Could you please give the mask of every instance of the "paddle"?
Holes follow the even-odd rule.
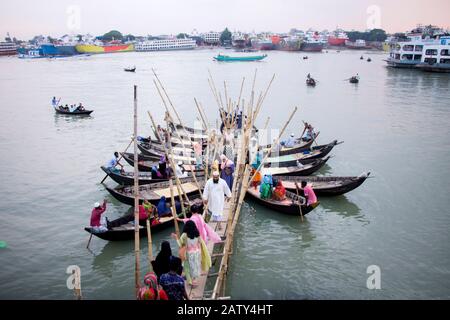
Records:
[[[87,244],[86,248],[89,249],[90,241],[91,243],[92,235],[93,235],[91,231],[90,236],[90,237]]]
[[[131,145],[133,141],[133,139],[132,139],[129,144],[126,148],[124,152],[122,153],[117,162],[118,164],[123,157],[123,154],[126,153],[126,152]],[[104,182],[109,175],[107,173],[106,175],[100,183],[101,185]]]
[[[303,221],[303,216],[301,206],[301,204],[299,200],[299,205],[298,205],[301,217],[301,220],[303,223],[304,219]],[[296,190],[298,198],[299,196],[300,198],[299,192],[299,188],[297,182],[295,182]]]

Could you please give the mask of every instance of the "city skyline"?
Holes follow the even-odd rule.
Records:
[[[49,0],[43,0],[37,5],[30,1],[19,0],[0,4],[0,37],[4,38],[9,31],[11,37],[26,40],[36,35],[47,35],[59,37],[65,34],[84,34],[101,35],[111,30],[117,30],[125,34],[142,35],[177,34],[181,32],[189,33],[196,29],[198,32],[221,31],[228,27],[230,31],[254,32],[287,32],[292,28],[304,30],[311,28],[319,30],[333,30],[337,27],[347,30],[364,31],[368,29],[381,28],[389,33],[409,31],[418,24],[433,24],[445,28],[449,28],[447,14],[450,10],[450,1],[442,0],[430,0],[425,2],[421,0],[399,1],[377,0],[344,0],[339,2],[328,0],[317,1],[313,3],[292,0],[276,1],[265,1],[249,0],[242,3],[235,0],[224,2],[213,0],[195,0],[181,3],[173,0],[163,1],[159,0],[145,1],[132,0],[128,1],[119,0],[114,2],[114,6],[106,0],[89,1],[83,0],[63,0],[56,2]]]

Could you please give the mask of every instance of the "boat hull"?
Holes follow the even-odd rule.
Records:
[[[78,45],[75,47],[77,52],[80,53],[86,53],[97,54],[106,53],[125,52],[129,52],[134,51],[134,47],[133,43],[128,45],[117,45],[109,46],[87,45]]]

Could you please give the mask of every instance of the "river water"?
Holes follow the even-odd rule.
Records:
[[[345,142],[332,150],[333,158],[317,173],[323,175],[358,175],[369,170],[372,177],[357,189],[343,196],[320,199],[321,205],[301,222],[299,217],[284,216],[251,202],[245,205],[239,222],[227,286],[227,294],[236,299],[429,299],[450,299],[450,214],[449,210],[450,146],[450,76],[386,68],[383,53],[370,53],[371,63],[359,59],[361,52],[343,51],[309,55],[309,60],[302,60],[303,53],[271,52],[265,61],[254,63],[216,63],[212,59],[218,50],[198,50],[182,52],[129,53],[58,59],[21,60],[16,58],[0,58],[0,147],[2,158],[0,169],[0,239],[8,244],[0,250],[0,299],[73,299],[73,292],[66,287],[66,268],[71,265],[80,266],[82,293],[86,299],[134,299],[134,242],[113,243],[93,238],[90,251],[86,250],[88,235],[82,228],[88,224],[93,203],[108,198],[107,216],[112,220],[131,209],[113,199],[100,183],[104,175],[99,167],[108,161],[114,151],[122,151],[128,143],[132,132],[133,84],[138,85],[139,131],[143,136],[151,133],[146,111],[151,110],[158,122],[162,122],[164,109],[153,83],[151,68],[156,70],[186,124],[191,125],[197,116],[194,97],[202,103],[211,124],[218,116],[217,107],[207,81],[209,68],[220,88],[226,80],[229,96],[237,99],[242,78],[246,77],[244,97],[247,101],[254,71],[257,67],[256,92],[263,90],[275,72],[276,78],[261,111],[257,124],[261,128],[270,115],[269,129],[280,129],[294,106],[300,107],[286,134],[300,131],[302,120],[310,122],[320,131],[319,143],[327,143],[337,138]],[[62,97],[63,104],[81,102],[95,110],[90,118],[73,118],[55,115],[50,105],[52,96]],[[380,268],[381,290],[369,290],[366,285],[368,277],[367,268],[373,264]],[[162,240],[169,239],[172,229],[153,235],[153,249],[156,253]],[[315,88],[305,87],[305,77],[308,72],[319,81]],[[142,269],[147,269],[147,244],[142,240]],[[362,77],[358,86],[342,81],[357,73]],[[123,67],[137,66],[136,74],[123,72]]]

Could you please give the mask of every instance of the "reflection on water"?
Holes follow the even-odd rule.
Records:
[[[351,201],[344,195],[333,197],[320,197],[320,206],[325,212],[330,213],[335,213],[345,218],[355,218],[362,222],[369,222],[365,218],[357,204]]]

